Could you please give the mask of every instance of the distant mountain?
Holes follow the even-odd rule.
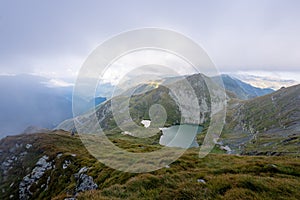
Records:
[[[230,76],[237,78],[242,81],[252,85],[256,87],[263,88],[270,88],[274,90],[277,90],[281,88],[282,87],[288,87],[299,84],[300,83],[299,81],[282,79],[274,77],[269,77],[252,75],[242,74],[233,74]]]
[[[268,88],[264,89],[256,87],[255,87],[240,80],[236,78],[232,77],[228,75],[223,74],[222,76],[221,74],[221,78],[223,82],[225,89],[233,93],[240,99],[247,100],[247,99],[251,99],[256,97],[261,96],[274,92],[274,90]],[[216,77],[213,77],[213,80],[217,80]]]
[[[52,129],[60,123],[60,122],[73,116],[72,109],[72,97],[73,87],[69,86],[65,87],[56,87],[48,85],[50,79],[42,77],[24,74],[20,75],[10,76],[0,76],[0,92],[1,96],[0,101],[0,138],[9,135],[21,133],[29,126],[34,126]],[[87,109],[91,108],[95,103],[92,99],[91,102],[84,102],[89,105],[85,108]],[[98,104],[106,99],[97,98],[96,103]]]

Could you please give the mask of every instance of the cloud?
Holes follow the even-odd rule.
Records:
[[[47,82],[42,83],[46,85],[46,86],[51,88],[56,87],[70,87],[75,85],[73,83],[69,83],[62,80],[55,79],[51,79]]]
[[[118,84],[119,82],[123,82],[133,78],[140,78],[145,75],[142,79],[153,79],[158,78],[164,76],[176,76],[189,74],[193,73],[197,73],[193,67],[188,63],[182,59],[175,55],[165,51],[155,50],[151,50],[147,50],[135,51],[125,55],[121,57],[114,62],[109,67],[105,72],[102,77],[104,82],[110,82],[114,84]]]
[[[180,32],[190,37],[202,46],[221,71],[253,70],[278,71],[293,71],[299,74],[300,58],[300,15],[299,11],[300,2],[295,0],[280,1],[274,0],[256,0],[242,1],[218,0],[213,2],[207,1],[160,1],[156,0],[148,1],[129,0],[125,1],[96,1],[88,4],[83,2],[65,1],[48,1],[44,2],[34,1],[18,2],[17,6],[13,1],[2,1],[0,9],[0,73],[30,73],[43,74],[50,77],[62,77],[66,76],[75,77],[82,64],[92,50],[108,38],[123,31],[144,27],[158,27],[170,29]]]
[[[0,73],[0,76],[16,76],[16,74],[6,73]]]

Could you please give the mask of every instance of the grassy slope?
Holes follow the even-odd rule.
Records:
[[[268,95],[245,101],[241,101],[234,99],[229,103],[225,128],[222,136],[228,144],[237,147],[241,145],[244,153],[250,153],[256,151],[256,153],[266,153],[271,152],[276,153],[290,153],[299,154],[300,129],[300,85],[295,86],[283,89]]]
[[[169,168],[164,168],[151,173],[136,174],[126,173],[111,169],[96,161],[93,157],[89,155],[78,137],[71,137],[67,132],[57,131],[52,133],[14,136],[3,139],[0,143],[0,147],[3,151],[0,159],[1,163],[5,157],[12,154],[9,150],[17,143],[22,144],[33,144],[32,148],[28,150],[28,154],[23,161],[19,161],[9,172],[9,176],[5,178],[1,172],[0,183],[0,190],[5,189],[6,193],[1,193],[1,199],[8,199],[9,195],[18,193],[18,182],[27,174],[32,170],[34,163],[43,155],[47,155],[54,159],[56,168],[46,173],[39,182],[33,189],[35,199],[63,199],[73,192],[76,183],[73,174],[77,172],[81,167],[86,166],[90,167],[88,174],[93,177],[95,181],[99,186],[98,190],[85,192],[79,195],[77,199],[192,199],[299,199],[300,195],[298,191],[300,187],[300,160],[296,157],[260,157],[240,156],[217,154],[211,154],[203,159],[198,158],[198,149],[190,149],[178,160],[171,164]],[[121,147],[131,151],[140,152],[145,150],[133,144],[129,136],[117,136],[113,134],[109,137]],[[160,147],[153,143],[157,138],[143,140],[143,144],[150,151]],[[50,182],[48,190],[44,190],[38,189],[46,180],[48,176],[51,176]],[[72,164],[66,169],[62,169],[62,164],[65,160],[71,160]],[[196,179],[204,179],[207,183],[198,183]],[[61,158],[56,158],[56,155],[61,152],[64,154]],[[11,182],[16,182],[10,189]],[[21,147],[19,151],[23,151],[25,147]],[[70,155],[76,153],[76,158]],[[137,139],[135,142],[142,142]]]

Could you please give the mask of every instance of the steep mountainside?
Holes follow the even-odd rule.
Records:
[[[296,85],[288,88],[283,88],[271,94],[245,101],[232,101],[228,110],[227,120],[223,136],[228,144],[235,148],[239,148],[241,152],[246,154],[253,153],[290,153],[299,154],[300,146],[300,85]]]
[[[207,77],[200,74],[194,74],[196,75],[189,76],[184,79],[180,79],[175,81],[171,81],[164,86],[162,85],[152,88],[142,86],[138,87],[138,93],[133,95],[130,99],[129,108],[130,115],[134,122],[138,123],[143,119],[149,119],[149,110],[152,105],[159,104],[163,106],[167,113],[166,126],[174,124],[178,124],[181,120],[185,123],[195,123],[195,119],[189,117],[195,110],[197,102],[200,110],[200,124],[204,124],[209,118],[211,110],[211,99],[206,84],[206,80],[213,87],[212,91],[215,93],[222,92],[221,88]],[[112,115],[111,104],[112,100],[109,100],[108,101],[96,108],[96,114],[101,126],[104,130],[112,129],[117,127]],[[115,110],[120,111],[119,116],[123,115],[124,111],[123,111],[126,106],[123,101],[125,97],[130,92],[126,91],[124,95],[121,95],[112,99],[117,103],[113,104],[116,106]],[[91,117],[94,112],[90,112],[76,118],[82,124],[88,124],[92,122]],[[71,130],[74,127],[72,119],[65,121],[58,126],[57,129]],[[194,90],[196,98],[194,104],[190,104],[193,99],[190,93],[185,87],[185,81],[187,81]],[[180,104],[177,99],[180,99],[181,104],[184,104],[185,110],[180,110],[178,106]],[[146,89],[145,93],[140,92],[141,89]],[[127,123],[127,121],[123,121],[122,123]],[[175,92],[177,96],[173,96]],[[217,101],[214,98],[213,101]]]

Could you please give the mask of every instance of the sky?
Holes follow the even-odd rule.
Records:
[[[223,73],[245,72],[257,75],[262,74],[278,76],[285,79],[300,80],[300,11],[300,1],[296,0],[212,0],[208,1],[194,0],[181,1],[175,0],[125,0],[89,1],[67,0],[62,1],[54,0],[48,1],[28,0],[24,1],[8,0],[0,0],[0,75],[27,73],[49,77],[55,79],[71,79],[75,77],[86,58],[96,47],[109,38],[121,32],[144,27],[154,27],[170,29],[181,33],[191,38],[203,48],[214,62],[218,70]]]

